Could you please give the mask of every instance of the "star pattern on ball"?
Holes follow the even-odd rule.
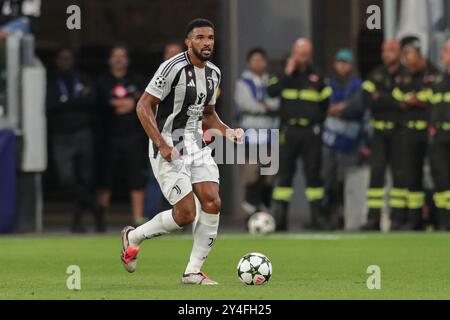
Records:
[[[268,282],[271,276],[272,272],[272,266],[270,261],[267,257],[262,254],[258,253],[249,253],[244,256],[239,262],[237,268],[237,273],[240,281],[248,285],[258,285],[263,284]]]

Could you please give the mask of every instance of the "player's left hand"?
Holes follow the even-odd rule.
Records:
[[[245,131],[241,128],[236,128],[238,129],[228,130],[227,131],[227,138],[234,142],[238,144],[243,144],[244,142]]]

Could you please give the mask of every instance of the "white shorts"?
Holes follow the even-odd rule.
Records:
[[[157,158],[153,157],[152,152],[150,152],[150,162],[155,176],[159,184],[163,194],[170,204],[174,205],[192,191],[192,184],[203,182],[212,182],[219,183],[219,170],[211,154],[211,150],[208,146],[199,151],[194,155],[190,155],[183,156],[179,159],[169,162],[164,159],[158,151]]]

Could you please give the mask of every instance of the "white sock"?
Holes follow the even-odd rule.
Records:
[[[217,232],[219,224],[219,214],[211,214],[201,211],[197,224],[196,224],[193,236],[194,236],[194,241],[192,250],[189,262],[187,267],[184,274],[195,273],[200,272],[202,266],[208,255],[217,236]]]
[[[174,231],[183,229],[175,223],[172,214],[172,209],[169,210],[165,211],[158,214],[153,218],[149,221],[133,230],[129,232],[128,237],[129,242],[132,247],[138,247],[143,240],[163,235],[168,234]]]

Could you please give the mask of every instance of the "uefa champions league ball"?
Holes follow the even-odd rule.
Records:
[[[248,222],[248,229],[251,235],[252,234],[269,234],[275,231],[276,224],[274,219],[273,216],[266,212],[255,212],[250,218]]]
[[[272,265],[269,259],[264,255],[260,253],[248,253],[242,258],[240,260],[237,266],[237,273],[239,280],[243,283],[247,285],[260,285],[264,284],[268,282],[272,274]]]

